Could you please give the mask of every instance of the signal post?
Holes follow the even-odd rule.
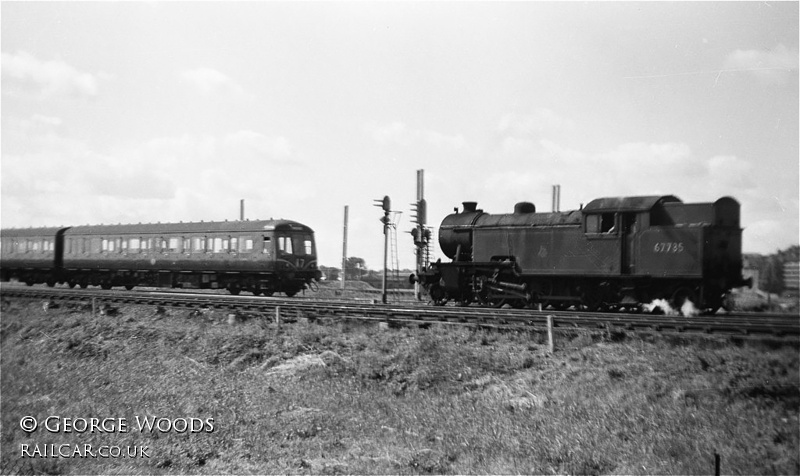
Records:
[[[388,256],[388,239],[389,235],[388,231],[391,220],[389,215],[391,210],[391,202],[389,196],[384,196],[383,199],[376,199],[374,206],[381,207],[384,212],[384,216],[380,219],[383,224],[384,242],[384,260],[383,267],[382,290],[382,303],[387,304],[387,276],[388,272],[387,268]]]
[[[411,232],[415,244],[416,262],[416,272],[418,276],[425,271],[426,264],[426,252],[430,236],[430,231],[426,227],[427,206],[424,197],[424,170],[417,170],[417,185],[416,202],[411,204],[414,214],[412,218],[416,224],[415,228]],[[421,300],[421,288],[419,282],[415,279],[414,286],[414,292],[417,300]]]

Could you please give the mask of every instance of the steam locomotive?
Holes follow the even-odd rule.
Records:
[[[245,221],[84,226],[55,228],[0,229],[0,281],[16,279],[27,284],[46,283],[50,286],[63,282],[71,287],[97,285],[105,289],[122,285],[129,290],[136,286],[218,289],[226,289],[233,295],[247,290],[255,295],[282,292],[291,297],[320,279],[313,230],[305,225],[289,220],[249,220]]]
[[[574,306],[589,310],[636,310],[656,300],[664,300],[677,310],[689,302],[699,310],[712,313],[722,307],[730,289],[751,284],[742,278],[740,205],[734,198],[724,197],[712,203],[684,203],[674,195],[596,198],[580,210],[537,214],[533,203],[521,202],[509,214],[490,214],[478,209],[476,202],[463,202],[463,210],[444,217],[439,230],[439,245],[451,262],[435,262],[412,279],[420,282],[437,306],[452,300],[461,305],[502,306],[506,304],[519,308],[536,305],[563,309]]]

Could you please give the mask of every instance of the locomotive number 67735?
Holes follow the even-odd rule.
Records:
[[[731,288],[750,284],[742,278],[740,205],[734,198],[724,197],[712,203],[684,203],[674,195],[598,198],[578,210],[552,213],[537,213],[533,204],[521,201],[509,214],[490,214],[478,209],[476,202],[463,202],[463,209],[445,217],[439,229],[439,245],[451,262],[436,262],[413,278],[423,285],[435,304],[442,305],[452,299],[462,306],[474,303],[491,306],[509,305],[522,307],[540,304],[558,309],[574,306],[590,309],[635,309],[656,299],[670,300],[678,310],[688,301],[705,312],[714,312],[724,304]]]

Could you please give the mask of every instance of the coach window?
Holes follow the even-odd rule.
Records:
[[[225,244],[223,238],[219,237],[214,237],[212,243],[212,251],[215,253],[221,253],[225,251],[226,251],[226,247],[224,246]]]
[[[140,251],[141,243],[141,239],[139,238],[130,238],[128,244],[128,249],[130,253],[139,253]]]
[[[245,238],[243,242],[242,252],[248,253],[253,251],[253,248],[254,242],[252,238]]]
[[[239,251],[238,246],[239,246],[238,239],[237,237],[230,237],[230,248],[229,248],[231,252],[235,253]]]
[[[182,240],[182,252],[187,254],[191,252],[191,242],[190,238],[183,237]]]
[[[262,248],[262,253],[265,254],[271,254],[272,252],[272,248],[271,237],[268,236],[264,236],[262,240],[263,243]]]
[[[206,248],[206,237],[194,237],[192,240],[192,251],[194,252],[201,253],[205,252]]]
[[[168,247],[167,251],[170,252],[180,252],[179,247],[180,239],[177,237],[169,237],[168,242]]]

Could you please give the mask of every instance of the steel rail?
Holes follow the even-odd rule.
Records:
[[[234,296],[221,294],[106,290],[76,290],[63,288],[4,286],[0,287],[0,296],[33,299],[68,301],[87,303],[93,299],[103,303],[155,305],[193,309],[226,309],[232,312],[261,313],[273,312],[279,305],[285,313],[315,318],[329,318],[374,320],[401,323],[431,324],[436,323],[468,325],[490,327],[545,329],[548,316],[552,316],[556,330],[573,329],[591,329],[620,332],[656,331],[663,332],[742,335],[763,335],[779,337],[800,336],[800,316],[772,314],[721,314],[691,317],[645,314],[599,313],[577,311],[540,311],[529,309],[506,309],[446,306],[438,307],[409,304],[366,304],[341,300],[337,301],[272,297]]]

